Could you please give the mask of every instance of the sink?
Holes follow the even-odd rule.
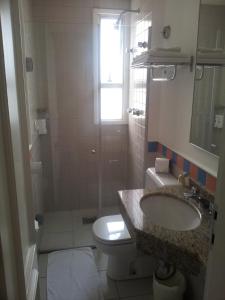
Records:
[[[153,193],[155,194],[144,195],[140,201],[140,206],[144,214],[151,222],[155,224],[163,227],[167,229],[179,231],[186,231],[196,229],[201,223],[201,214],[198,208],[190,203],[175,196],[169,194]]]

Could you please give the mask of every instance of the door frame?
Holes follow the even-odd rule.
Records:
[[[20,227],[16,193],[17,193],[15,179],[15,175],[13,165],[13,158],[12,147],[10,137],[10,124],[8,116],[7,99],[7,93],[4,68],[3,55],[3,40],[2,42],[1,19],[0,22],[0,79],[1,77],[0,86],[0,140],[1,144],[0,155],[0,180],[4,179],[5,182],[1,181],[3,189],[0,192],[0,206],[2,214],[0,225],[0,236],[1,248],[0,259],[1,279],[3,279],[0,286],[3,291],[4,299],[26,299],[26,292],[24,272],[23,256],[20,232]]]
[[[23,63],[23,59],[21,31],[20,0],[13,1],[9,0],[2,0],[0,6],[0,108],[0,192],[0,240],[1,244],[0,261],[0,275],[2,280],[0,287],[4,289],[4,299],[26,300],[29,296],[29,290],[31,282],[31,261],[30,256],[32,249],[36,249],[35,245],[36,233],[35,235],[32,195],[30,168],[30,161],[26,107],[25,76],[25,67]],[[23,216],[27,221],[27,243],[24,248],[22,234],[24,234],[21,226],[20,201],[22,197],[26,205]],[[24,194],[20,193],[22,183],[24,186]],[[18,130],[13,132],[13,128]],[[20,136],[15,136],[17,132]]]
[[[217,220],[215,220],[214,225],[213,231],[215,236],[214,243],[209,254],[206,277],[205,291],[204,296],[204,300],[225,300],[225,127],[223,127],[223,140],[222,138],[223,146],[220,155],[219,161],[219,165],[217,181],[217,187],[216,191],[215,200],[217,212]]]

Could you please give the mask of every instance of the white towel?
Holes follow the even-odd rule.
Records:
[[[206,53],[220,53],[225,51],[223,48],[213,48],[199,47],[198,50],[199,52]]]
[[[174,47],[166,48],[162,48],[158,47],[160,48],[154,48],[151,50],[160,51],[167,51],[172,52],[170,51],[175,52],[181,52],[181,47]]]
[[[47,300],[102,300],[103,298],[100,289],[100,281],[96,267],[92,250],[89,248],[82,248],[76,249],[53,252],[48,255],[47,278]]]
[[[221,52],[202,52],[198,51],[197,54],[197,59],[198,57],[202,58],[217,59],[224,59],[225,57],[225,51]]]
[[[142,52],[141,54],[136,56],[133,61],[134,63],[138,63],[140,61],[147,60],[145,61],[150,60],[150,61],[156,57],[169,58],[183,58],[187,57],[187,55],[181,52],[181,48],[177,47],[173,47],[175,48],[154,48],[147,51]]]

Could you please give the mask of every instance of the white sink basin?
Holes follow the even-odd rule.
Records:
[[[142,210],[144,214],[148,217],[150,221],[167,229],[179,231],[185,231],[192,230],[198,227],[201,223],[201,214],[197,207],[185,201],[183,201],[176,197],[168,194],[154,193],[156,194],[146,195],[141,199],[140,204]]]

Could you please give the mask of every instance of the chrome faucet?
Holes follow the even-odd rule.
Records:
[[[193,185],[190,191],[191,192],[186,192],[184,193],[184,197],[186,200],[193,199],[197,202],[197,204],[207,210],[209,214],[214,216],[215,219],[217,215],[217,208],[216,204],[211,201],[202,195],[198,189],[194,186]]]
[[[191,198],[196,200],[200,200],[201,197],[200,196],[198,191],[196,187],[192,186],[190,192],[184,192],[184,197],[185,199],[189,199]]]

